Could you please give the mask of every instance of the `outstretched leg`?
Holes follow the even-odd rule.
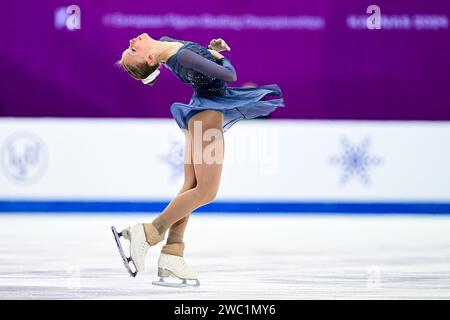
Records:
[[[194,210],[214,200],[218,191],[222,171],[224,146],[222,124],[223,126],[223,115],[220,111],[206,110],[197,114],[190,119],[188,128],[192,143],[192,160],[195,173],[196,183],[195,187],[181,193],[174,199],[169,204],[159,216],[152,221],[151,225],[158,230],[159,235],[163,235],[169,227],[181,219],[185,217]],[[146,230],[150,224],[145,224]]]

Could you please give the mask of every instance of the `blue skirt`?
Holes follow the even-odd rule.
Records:
[[[173,103],[170,109],[173,116],[178,125],[182,129],[187,129],[189,120],[193,116],[198,113],[205,110],[214,110],[221,111],[224,115],[223,128],[224,132],[239,120],[247,119],[251,119],[262,116],[266,116],[273,112],[276,108],[285,106],[281,91],[278,85],[273,84],[256,87],[228,87],[223,95],[208,97],[203,97],[194,92],[189,104],[178,103]],[[268,97],[273,95],[275,98]]]

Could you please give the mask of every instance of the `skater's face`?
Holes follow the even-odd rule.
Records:
[[[138,80],[147,78],[153,72],[160,67],[160,64],[155,57],[154,51],[154,47],[157,42],[146,33],[129,40],[129,47],[123,52],[121,60],[118,63],[123,66],[128,73],[134,78]],[[152,85],[155,80],[149,85]]]
[[[143,33],[134,38],[129,40],[129,47],[123,52],[122,56],[122,60],[125,64],[129,65],[133,65],[140,64],[145,62],[151,66],[155,65],[157,62],[152,52],[152,39],[147,33]]]

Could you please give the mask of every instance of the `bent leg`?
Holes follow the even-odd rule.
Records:
[[[223,162],[223,132],[222,128],[223,120],[223,113],[212,110],[206,110],[192,117],[189,122],[189,132],[194,141],[192,148],[192,155],[196,180],[196,186],[178,195],[169,204],[164,210],[156,219],[162,219],[168,227],[180,220],[199,207],[204,205],[214,200],[216,196],[219,186]],[[211,163],[211,157],[215,158],[215,162]],[[196,121],[198,125],[194,125]]]

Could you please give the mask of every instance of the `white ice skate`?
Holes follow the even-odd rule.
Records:
[[[132,277],[135,277],[138,272],[144,272],[145,268],[145,258],[147,253],[150,246],[147,242],[143,224],[141,223],[131,227],[127,228],[118,233],[113,226],[112,229],[118,248],[123,260],[125,266]],[[130,253],[130,257],[126,257],[122,247],[119,239],[121,236],[130,241],[129,251]],[[133,262],[136,270],[134,273],[130,267],[129,262]]]
[[[169,254],[161,253],[158,262],[158,276],[160,277],[159,281],[154,281],[153,284],[156,285],[170,287],[197,287],[201,284],[198,279],[198,273],[190,269],[186,263],[183,257]]]
[[[150,247],[147,241],[144,229],[144,225],[141,223],[129,228],[125,229],[122,233],[126,239],[130,241],[129,251],[131,259],[136,268],[137,272],[145,272],[145,258]]]

